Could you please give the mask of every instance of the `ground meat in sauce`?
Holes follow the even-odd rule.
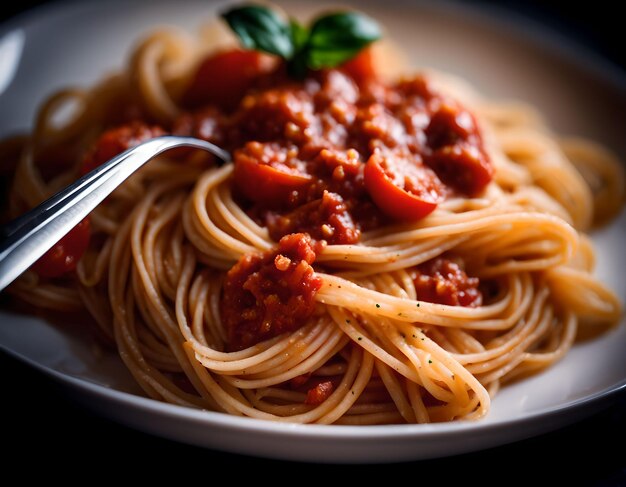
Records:
[[[250,254],[243,256],[227,274],[223,289],[221,304],[221,317],[229,335],[229,345],[232,350],[241,350],[257,343],[301,327],[314,312],[315,304],[315,295],[323,283],[315,273],[311,265],[315,260],[319,246],[306,234],[292,234],[281,238],[277,250],[262,255]]]
[[[342,197],[336,193],[324,191],[322,197],[297,208],[289,213],[285,214],[270,212],[266,213],[266,222],[272,238],[277,240],[282,235],[288,234],[297,231],[306,232],[315,239],[333,242],[353,243],[359,241],[360,231],[356,226],[348,209]]]
[[[361,233],[386,224],[395,214],[379,208],[373,201],[364,183],[363,167],[373,153],[387,158],[407,160],[407,164],[423,167],[430,187],[441,188],[440,200],[454,193],[473,195],[480,193],[493,176],[493,168],[484,150],[481,135],[473,115],[459,104],[437,93],[425,78],[419,76],[391,84],[373,80],[358,87],[348,75],[336,70],[313,73],[301,83],[290,79],[280,69],[258,77],[234,111],[222,114],[216,107],[204,107],[192,113],[183,114],[174,125],[174,132],[199,137],[221,145],[234,153],[235,170],[234,185],[241,205],[258,223],[268,227],[271,237],[276,240],[291,232],[307,232],[332,244],[352,244],[359,241]],[[268,168],[258,171],[251,169],[252,163]],[[400,166],[396,179],[404,177]]]
[[[443,258],[438,258],[419,265],[413,272],[412,277],[415,287],[418,300],[435,303],[454,306],[477,307],[482,305],[483,296],[479,288],[480,282],[477,277],[469,277],[457,262]]]
[[[456,193],[473,196],[480,193],[492,178],[493,168],[484,150],[480,133],[473,115],[460,105],[435,92],[426,79],[420,76],[387,85],[375,78],[354,80],[339,70],[315,72],[299,83],[287,77],[283,65],[276,70],[249,77],[247,93],[226,112],[216,105],[203,106],[181,115],[172,128],[173,133],[198,137],[220,145],[232,153],[234,163],[233,196],[250,217],[267,228],[272,239],[280,242],[276,251],[260,255],[245,255],[227,274],[221,302],[222,319],[228,331],[230,349],[239,350],[302,326],[314,311],[315,295],[322,283],[312,267],[319,244],[357,244],[362,233],[397,220],[415,220],[425,216],[447,197]],[[440,259],[416,268],[415,281],[419,299],[453,305],[478,306],[482,302],[477,279],[468,277],[454,262]],[[332,393],[332,383],[321,383],[307,391],[307,404],[319,404]],[[383,169],[376,178],[366,181],[372,171],[364,171],[372,159]]]
[[[278,242],[277,250],[261,255],[245,255],[227,274],[221,301],[222,319],[229,333],[229,345],[234,351],[301,327],[312,314],[321,281],[312,268],[318,250],[325,244],[355,244],[364,232],[395,221],[423,218],[445,198],[456,193],[472,196],[482,192],[493,176],[493,167],[487,156],[475,118],[464,107],[434,91],[426,78],[415,76],[389,85],[367,75],[373,69],[359,69],[355,80],[346,74],[351,69],[314,72],[301,82],[288,78],[283,64],[272,70],[249,52],[222,53],[202,64],[186,98],[189,108],[167,129],[135,122],[110,129],[86,157],[81,171],[86,172],[122,151],[145,140],[166,133],[194,136],[217,144],[234,154],[234,194],[237,201],[254,220],[267,227],[271,238]],[[462,306],[480,306],[482,298],[476,278],[468,277],[457,264],[442,258],[416,267],[414,278],[419,300]],[[316,405],[332,394],[332,383],[321,383],[309,390],[307,402]],[[211,66],[228,66],[232,83],[212,77]],[[254,62],[246,63],[244,80],[233,69],[251,56]],[[382,167],[375,178],[367,181],[366,165]],[[133,119],[133,110],[124,111],[124,118]]]

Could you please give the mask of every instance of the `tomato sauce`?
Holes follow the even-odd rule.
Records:
[[[315,305],[315,295],[323,283],[315,273],[312,266],[320,246],[307,235],[299,233],[286,236],[281,239],[277,250],[260,255],[247,254],[227,273],[221,303],[221,317],[229,336],[229,346],[234,350],[242,349],[286,332],[295,330],[304,324],[314,311]]]
[[[87,249],[89,244],[90,236],[90,219],[87,217],[80,222],[35,262],[32,267],[41,277],[52,278],[59,277],[75,269],[80,259]]]
[[[415,286],[417,297],[420,300],[435,303],[454,306],[477,307],[482,305],[483,297],[479,287],[480,282],[478,278],[468,276],[458,263],[444,258],[438,258],[419,265],[415,270],[412,276]]]
[[[228,104],[212,103],[182,115],[174,126],[174,133],[196,136],[223,146],[234,154],[234,192],[241,206],[280,243],[277,251],[261,256],[245,256],[228,273],[222,298],[222,315],[233,349],[240,349],[301,326],[314,311],[314,295],[321,284],[312,267],[316,252],[312,240],[335,244],[356,244],[364,232],[393,221],[416,221],[430,214],[445,198],[455,194],[473,196],[482,192],[493,176],[493,168],[484,149],[481,135],[474,116],[458,103],[436,92],[425,78],[420,76],[387,85],[377,79],[370,51],[366,51],[339,69],[312,73],[300,83],[287,77],[283,68],[252,74],[249,66],[239,81],[229,84],[240,100],[237,106],[224,83],[214,86],[208,73],[211,64],[224,64],[244,55],[238,53],[204,62],[192,87],[193,98],[211,101],[211,94],[202,95],[202,86],[220,93]],[[420,300],[451,305],[479,306],[482,301],[477,278],[468,277],[455,262],[439,258],[414,269],[415,286]],[[332,394],[332,383],[320,383],[308,390],[306,403],[316,405]]]
[[[334,390],[334,384],[330,381],[325,381],[317,383],[317,385],[307,390],[307,396],[305,402],[306,404],[313,405],[317,406],[326,400],[331,395]]]
[[[201,63],[182,100],[187,110],[169,127],[150,126],[144,122],[134,122],[107,130],[85,158],[81,172],[85,173],[122,151],[149,138],[166,133],[195,136],[221,146],[233,153],[233,195],[244,210],[268,231],[278,244],[276,250],[262,255],[246,255],[227,273],[221,303],[222,320],[229,333],[229,347],[236,351],[302,326],[315,311],[315,294],[322,284],[312,266],[317,253],[326,244],[357,244],[364,232],[395,221],[416,221],[425,217],[450,195],[478,196],[493,178],[493,167],[483,146],[482,137],[474,116],[457,102],[437,92],[424,77],[418,76],[389,84],[377,78],[369,49],[338,69],[312,72],[302,81],[288,77],[285,66],[255,52],[236,50],[215,54]],[[468,277],[455,262],[439,259],[415,268],[414,280],[419,299],[449,305],[480,306],[482,298],[476,278]],[[318,404],[332,393],[332,384],[321,383],[308,390],[307,403]]]
[[[302,81],[290,80],[282,66],[252,75],[249,65],[240,83],[233,83],[233,90],[240,93],[245,83],[247,89],[234,110],[224,110],[216,103],[201,106],[181,116],[172,129],[175,133],[199,137],[225,147],[233,153],[235,192],[241,205],[258,222],[267,227],[274,241],[292,232],[305,232],[330,244],[353,244],[359,241],[361,233],[392,221],[416,221],[426,216],[450,195],[478,196],[493,177],[493,167],[483,147],[482,137],[474,116],[457,102],[437,92],[425,78],[419,76],[391,84],[380,81],[372,68],[371,55],[367,51],[340,69],[315,72]],[[208,60],[201,67],[192,87],[195,99],[210,99],[197,94],[202,85],[197,79],[207,79]]]
[[[134,121],[128,124],[113,128],[103,133],[91,149],[84,157],[80,169],[82,175],[86,174],[103,164],[117,155],[148,140],[158,136],[167,134],[160,126],[151,126],[139,121]]]

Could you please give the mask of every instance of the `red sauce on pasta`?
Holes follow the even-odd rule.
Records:
[[[368,50],[341,69],[311,73],[303,82],[288,78],[283,66],[273,66],[257,54],[236,51],[214,55],[202,63],[184,98],[189,108],[171,127],[161,128],[135,122],[106,132],[85,160],[85,169],[91,169],[119,152],[150,137],[165,132],[198,137],[220,145],[233,153],[235,198],[246,212],[267,230],[278,245],[277,250],[263,255],[245,255],[227,274],[221,306],[232,349],[241,349],[302,326],[314,311],[314,297],[321,284],[312,267],[319,242],[330,244],[357,244],[364,232],[395,221],[416,221],[428,215],[451,194],[478,195],[494,175],[475,118],[467,109],[433,89],[425,78],[419,76],[388,85],[377,79]],[[443,259],[417,267],[415,282],[420,299],[444,304],[476,306],[482,302],[477,279],[468,277],[456,264]],[[315,404],[332,389],[323,386],[311,390],[308,402]]]
[[[473,115],[458,103],[435,91],[424,77],[418,77],[387,85],[375,77],[364,56],[342,70],[331,70],[313,73],[303,81],[297,82],[287,77],[281,67],[254,77],[246,70],[247,90],[235,110],[224,111],[215,103],[182,115],[173,127],[176,133],[203,138],[231,150],[234,156],[234,185],[241,204],[257,221],[268,228],[273,240],[294,232],[305,232],[330,244],[352,244],[359,241],[361,233],[395,220],[415,221],[429,214],[448,196],[456,193],[472,196],[480,193],[492,178],[493,168],[484,149],[481,135]],[[206,62],[198,73],[199,78],[206,77]],[[192,86],[196,99],[200,85],[195,80]]]
[[[444,258],[438,258],[419,265],[412,276],[414,283],[418,300],[454,306],[477,307],[481,305],[483,297],[479,287],[479,279],[475,277],[469,277],[457,263]]]
[[[312,388],[308,389],[306,398],[305,403],[311,405],[318,405],[325,401],[332,393],[334,390],[334,384],[330,381],[324,381],[320,382]]]
[[[98,167],[117,155],[148,140],[158,136],[167,134],[160,126],[151,126],[139,121],[134,121],[126,125],[110,129],[102,134],[95,145],[84,157],[80,168],[81,174],[86,174]]]
[[[259,342],[298,328],[303,325],[312,314],[315,307],[314,297],[323,282],[315,273],[312,266],[319,246],[307,234],[291,234],[281,239],[277,250],[261,255],[250,254],[245,256],[228,272],[224,285],[221,307],[221,318],[228,332],[230,347],[235,350],[246,348]]]

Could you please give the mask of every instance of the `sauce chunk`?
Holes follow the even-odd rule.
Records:
[[[279,244],[274,252],[245,256],[228,272],[221,300],[222,320],[229,336],[229,346],[236,351],[301,327],[313,315],[316,294],[322,283],[312,267],[319,245],[357,245],[363,233],[398,222],[414,222],[426,217],[451,195],[475,196],[481,193],[493,178],[493,167],[485,150],[480,129],[473,114],[457,102],[436,91],[425,77],[417,76],[389,84],[376,75],[371,51],[367,51],[338,69],[310,72],[303,81],[290,78],[283,64],[270,69],[250,52],[223,52],[201,64],[187,96],[195,110],[181,115],[170,128],[178,135],[192,135],[218,144],[233,154],[233,196],[238,205]],[[479,306],[482,301],[477,278],[468,277],[458,265],[442,258],[415,268],[414,280],[419,299],[448,305]],[[216,83],[212,76],[231,63],[244,71],[232,80]],[[311,389],[308,402],[315,405],[324,400],[333,390],[327,385]]]
[[[480,282],[478,278],[468,276],[458,263],[444,258],[438,258],[419,265],[415,270],[412,276],[414,282],[418,300],[441,304],[454,306],[477,307],[482,305],[482,294],[479,288]]]
[[[167,134],[161,127],[148,125],[142,122],[135,121],[128,124],[113,128],[103,133],[92,148],[84,157],[80,170],[82,175],[86,174],[95,169],[109,160],[127,150],[155,137]]]
[[[296,329],[302,326],[315,310],[315,295],[323,283],[315,273],[311,264],[315,261],[317,246],[307,234],[292,234],[281,238],[277,250],[260,255],[249,254],[242,257],[228,273],[224,285],[221,306],[222,320],[228,332],[230,347],[235,350],[244,349],[262,341]]]
[[[291,233],[306,233],[329,244],[356,244],[363,233],[397,221],[414,222],[425,217],[450,195],[476,196],[482,192],[493,177],[493,167],[484,148],[480,129],[473,114],[459,103],[435,90],[427,78],[417,76],[389,84],[376,76],[369,50],[338,69],[312,72],[302,81],[289,78],[283,65],[266,72],[252,62],[253,74],[232,86],[240,95],[238,103],[230,103],[231,111],[209,98],[204,99],[208,104],[191,113],[184,114],[174,125],[174,133],[197,136],[219,144],[234,154],[235,171],[234,184],[239,204],[261,225],[266,226],[275,241]],[[220,59],[231,60],[250,53],[220,53]],[[206,62],[197,79],[204,79],[204,73],[215,60]]]

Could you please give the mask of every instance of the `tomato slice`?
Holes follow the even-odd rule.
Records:
[[[60,276],[75,269],[78,262],[86,250],[88,246],[90,238],[90,222],[88,216],[77,225],[34,263],[32,267],[40,276],[51,278]]]
[[[218,53],[210,56],[201,63],[193,80],[185,96],[186,102],[193,106],[209,104],[215,104],[222,108],[231,109],[236,107],[245,93],[252,85],[256,77],[261,73],[268,70],[268,57],[256,51],[235,49]]]
[[[314,181],[312,176],[306,172],[305,163],[290,156],[290,150],[272,143],[250,142],[243,148],[234,153],[234,178],[236,187],[246,198],[268,208],[278,208],[285,205],[293,196],[293,192],[301,190]]]
[[[370,46],[360,51],[358,55],[341,65],[339,69],[353,79],[359,86],[363,86],[369,81],[377,78],[377,71],[375,65],[372,47]]]
[[[416,221],[426,216],[433,211],[442,200],[445,194],[445,188],[432,170],[416,162],[405,156],[391,154],[386,156],[376,153],[369,158],[364,171],[365,185],[369,194],[375,203],[381,210],[394,219],[408,221]]]
[[[102,134],[94,146],[86,155],[83,160],[81,167],[81,175],[85,175],[117,155],[148,140],[158,136],[165,135],[165,131],[157,126],[150,126],[141,122],[132,122],[132,123],[111,129]]]

